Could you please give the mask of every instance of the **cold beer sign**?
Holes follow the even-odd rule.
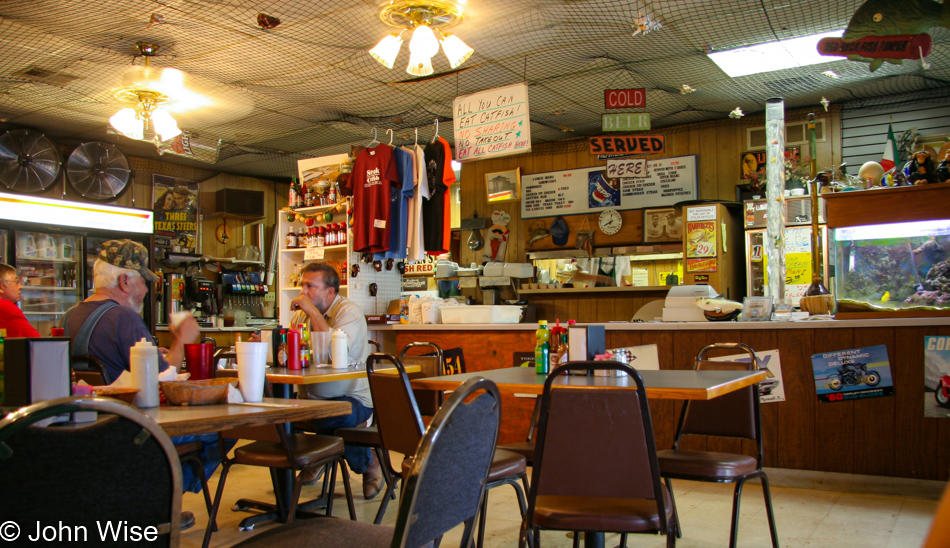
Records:
[[[630,108],[640,108],[645,107],[645,88],[639,88],[637,89],[619,89],[605,90],[605,109]]]

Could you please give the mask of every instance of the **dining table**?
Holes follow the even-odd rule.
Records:
[[[767,370],[655,370],[639,369],[649,399],[661,399],[708,400],[757,383],[766,379]],[[483,377],[494,382],[501,393],[541,394],[548,375],[536,373],[534,367],[514,367],[416,379],[411,380],[412,387],[433,390],[453,390],[471,378]],[[553,382],[554,387],[572,387],[614,389],[619,388],[635,388],[635,384],[626,376],[606,376],[562,375]]]
[[[657,399],[709,400],[758,383],[767,378],[767,370],[657,370],[639,369],[648,398]],[[414,379],[410,381],[413,388],[436,390],[454,390],[471,378],[482,377],[494,382],[501,393],[541,395],[548,375],[536,373],[534,367],[513,367],[460,374]],[[636,389],[635,383],[627,376],[560,375],[553,381],[552,388],[591,388],[608,390],[623,389]],[[585,548],[603,548],[605,535],[601,532],[584,532]],[[541,402],[539,397],[535,405]]]

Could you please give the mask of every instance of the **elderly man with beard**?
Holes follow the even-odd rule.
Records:
[[[73,340],[73,355],[87,354],[95,357],[102,363],[111,382],[130,368],[130,348],[142,339],[152,341],[152,334],[140,315],[148,292],[148,285],[160,280],[148,267],[148,251],[143,245],[128,239],[106,241],[93,267],[95,293],[68,311],[64,320],[65,333]],[[184,356],[184,344],[194,342],[200,336],[200,329],[194,317],[187,317],[178,327],[169,326],[174,341],[164,356],[159,355],[159,370],[181,366]],[[176,445],[201,440],[203,448],[199,457],[209,478],[221,461],[217,433],[171,438]],[[199,479],[190,466],[182,469],[183,488],[187,491],[200,492]],[[182,512],[181,524],[183,530],[195,524],[195,518],[191,512]],[[229,450],[235,440],[228,440]]]

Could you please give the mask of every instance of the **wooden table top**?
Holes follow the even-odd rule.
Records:
[[[351,412],[351,403],[343,401],[295,399],[264,398],[261,404],[247,403],[198,406],[161,406],[141,410],[156,421],[169,436],[211,433],[232,428],[272,424],[345,415]]]
[[[265,375],[266,381],[271,383],[301,385],[365,378],[366,374],[364,366],[335,369],[328,367],[313,367],[296,370],[291,370],[285,367],[277,368],[267,368]],[[216,377],[237,377],[237,369],[220,369],[216,371]],[[406,370],[408,373],[422,371],[418,365],[405,365]],[[395,369],[390,367],[385,369]]]
[[[681,399],[708,400],[767,379],[765,370],[752,371],[639,370],[649,397],[657,399]],[[411,380],[412,387],[437,390],[453,390],[472,377],[481,376],[495,382],[502,393],[542,394],[546,375],[536,374],[534,368],[514,367],[461,374]],[[598,388],[630,388],[636,385],[627,377],[572,376],[562,376],[555,380],[554,386]]]

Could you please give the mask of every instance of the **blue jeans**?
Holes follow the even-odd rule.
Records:
[[[333,435],[336,428],[353,427],[366,423],[373,413],[373,409],[365,406],[356,399],[348,396],[327,398],[334,401],[345,401],[351,403],[352,407],[351,414],[314,420],[316,433],[324,435]],[[344,452],[344,457],[350,468],[355,474],[363,474],[371,464],[372,452],[370,448],[349,445],[345,445]]]
[[[218,442],[218,435],[214,433],[171,437],[172,444],[178,445],[198,441],[202,441],[202,449],[198,456],[203,465],[206,477],[210,478],[222,460]],[[182,481],[183,491],[197,493],[201,492],[200,478],[192,465],[185,464],[182,468]],[[226,439],[225,443],[227,452],[235,445],[237,440],[233,439]]]

